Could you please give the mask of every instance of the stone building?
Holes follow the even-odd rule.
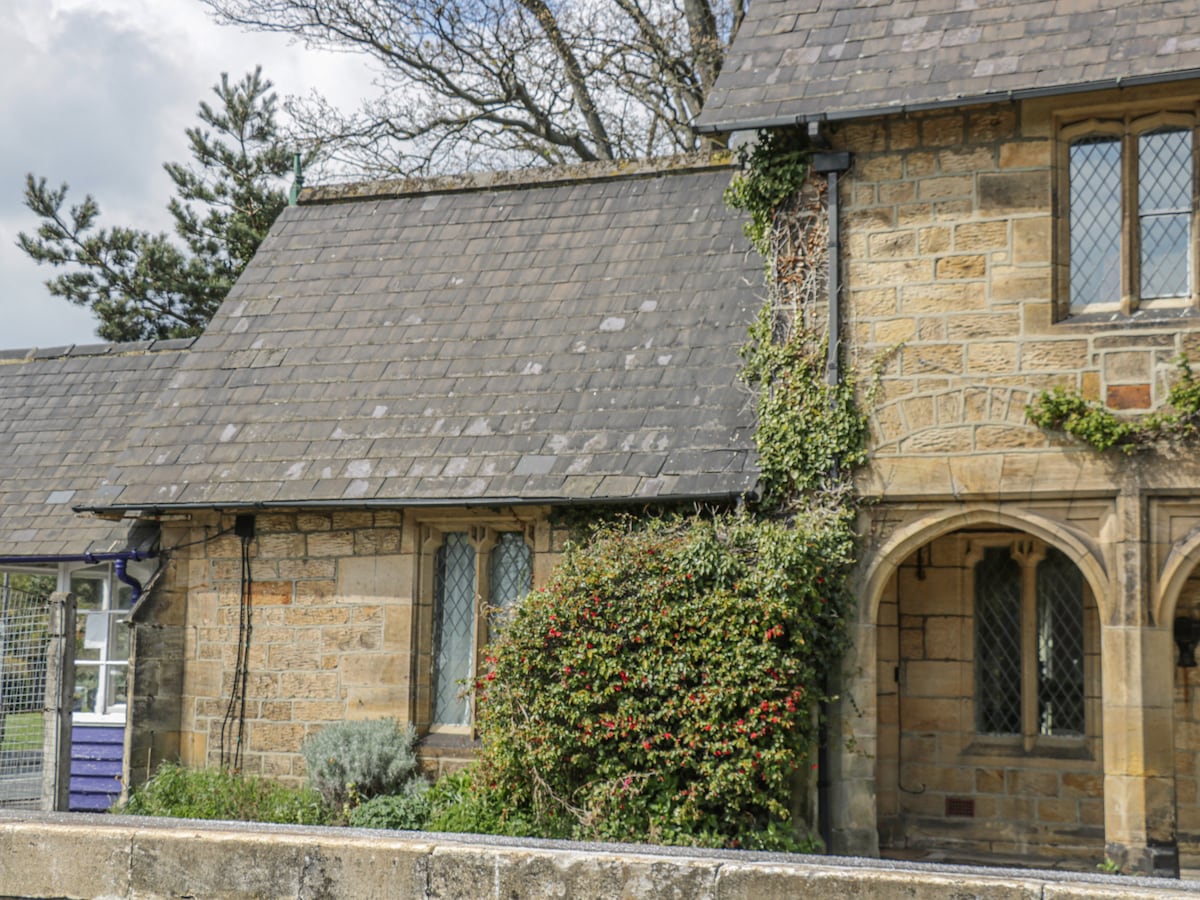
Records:
[[[1042,390],[1062,385],[1132,416],[1161,408],[1181,354],[1199,358],[1196,137],[1200,99],[1200,40],[1193,36],[1200,7],[1173,2],[823,2],[760,0],[752,5],[702,118],[702,129],[721,132],[800,127],[835,155],[841,236],[834,264],[842,283],[842,348],[859,372],[879,368],[870,465],[860,484],[869,498],[854,653],[847,663],[834,808],[834,850],[859,854],[949,852],[1019,859],[1104,858],[1144,871],[1169,872],[1200,853],[1200,717],[1194,674],[1175,647],[1200,615],[1200,471],[1193,442],[1174,443],[1132,456],[1102,452],[1031,426],[1024,409]]]
[[[167,567],[150,601],[134,613],[129,779],[137,783],[164,758],[199,765],[233,762],[245,771],[298,780],[303,774],[303,738],[330,721],[389,716],[416,723],[423,761],[432,769],[469,760],[475,751],[470,706],[461,693],[485,650],[489,608],[504,607],[544,580],[564,543],[563,514],[631,504],[731,504],[756,482],[750,394],[738,381],[739,352],[761,297],[761,267],[721,195],[732,174],[729,158],[699,158],[313,190],[282,215],[212,322],[175,370],[160,399],[132,422],[127,449],[95,511],[158,523]]]

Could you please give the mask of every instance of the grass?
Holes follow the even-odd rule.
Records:
[[[4,730],[3,739],[0,743],[0,752],[9,752],[25,750],[40,750],[43,745],[44,714],[40,712],[27,712],[25,713],[11,713],[4,716]]]

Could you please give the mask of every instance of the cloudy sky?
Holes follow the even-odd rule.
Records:
[[[171,222],[165,210],[172,189],[161,163],[190,160],[183,131],[194,122],[198,101],[210,98],[212,86],[225,71],[235,80],[259,63],[281,97],[317,89],[341,105],[350,106],[371,90],[369,65],[360,56],[311,52],[279,35],[248,34],[213,24],[199,0],[5,0],[0,26],[0,170],[0,349],[96,342],[96,324],[89,311],[50,295],[43,283],[54,271],[31,262],[15,245],[18,231],[34,231],[37,221],[21,202],[26,172],[71,185],[68,200],[92,193],[101,207],[100,223],[168,230]]]

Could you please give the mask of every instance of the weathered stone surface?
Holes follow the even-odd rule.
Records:
[[[119,817],[0,813],[0,890],[6,896],[27,898],[102,897],[124,900],[192,897],[327,900],[507,900],[511,898],[651,898],[667,900],[790,900],[794,898],[887,898],[1021,900],[1098,897],[1146,900],[1189,896],[1200,885],[1022,870],[980,870],[796,856],[533,841],[324,828],[153,820]]]

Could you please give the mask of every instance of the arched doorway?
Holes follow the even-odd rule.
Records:
[[[1103,763],[1101,729],[1100,619],[1091,587],[1071,554],[1041,536],[980,521],[929,538],[907,554],[882,585],[876,617],[878,730],[876,792],[881,851],[886,855],[981,857],[1019,861],[1098,860],[1104,855]]]

